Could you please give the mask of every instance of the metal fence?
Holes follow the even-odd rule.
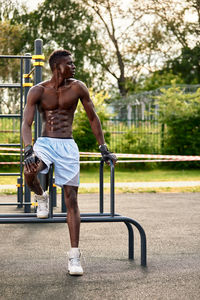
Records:
[[[143,120],[139,119],[135,120],[119,119],[111,119],[104,122],[105,131],[109,134],[108,141],[109,146],[112,151],[118,152],[130,152],[130,151],[134,145],[134,153],[160,153],[162,142],[162,125],[155,120]],[[20,146],[20,115],[0,115],[0,145],[10,144],[13,146]],[[34,126],[32,126],[32,136],[34,136]]]
[[[120,99],[113,101],[110,105],[110,112],[114,114],[115,119],[107,121],[105,128],[110,132],[110,148],[116,152],[139,153],[143,154],[147,153],[154,154],[158,154],[162,153],[164,142],[164,138],[167,128],[159,120],[159,108],[155,98],[162,93],[161,89],[157,89],[152,91],[147,91],[136,94],[129,95]],[[200,85],[178,85],[183,93],[194,93],[200,86]],[[165,86],[166,90],[171,86]]]
[[[158,113],[158,107],[155,101],[155,96],[161,93],[159,89],[154,91],[150,91],[132,95],[128,97],[114,101],[108,106],[110,111],[115,117],[104,122],[104,130],[108,135],[107,141],[110,148],[114,152],[150,154],[158,154],[162,153],[163,142],[166,129],[164,125],[159,122]],[[19,141],[20,131],[20,121],[17,115],[0,115],[0,144],[10,143],[14,144]],[[195,92],[200,85],[183,85],[182,90],[186,93],[190,93]],[[33,127],[32,126],[34,132],[34,125]]]
[[[161,153],[162,144],[164,132],[164,126],[155,120],[145,120],[139,119],[135,120],[131,119],[127,120],[121,119],[112,119],[106,121],[105,124],[106,131],[109,133],[109,145],[110,149],[115,152],[128,153],[139,153],[143,154],[145,153],[156,154]]]
[[[20,115],[18,114],[14,114],[10,115],[0,115],[0,145],[11,144],[16,146],[20,146]]]

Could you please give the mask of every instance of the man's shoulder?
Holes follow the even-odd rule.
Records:
[[[85,87],[86,89],[86,85],[80,80],[74,79],[73,78],[72,85],[82,88],[84,88]]]
[[[42,95],[44,91],[44,86],[40,84],[37,84],[30,88],[28,96],[29,100],[30,99],[29,101],[34,102],[39,100]]]
[[[38,93],[42,93],[44,89],[45,86],[44,85],[42,81],[41,83],[39,83],[35,85],[32,87],[31,87],[30,91],[33,92]]]
[[[85,96],[83,95],[88,94],[88,89],[84,82],[83,82],[79,80],[74,79],[73,83],[73,87],[74,85],[75,87],[79,92],[80,96]]]

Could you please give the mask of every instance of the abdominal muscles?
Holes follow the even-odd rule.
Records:
[[[42,113],[43,120],[42,131],[42,136],[45,136],[59,138],[63,138],[72,137],[72,126],[74,114],[74,110],[53,109],[55,110],[47,110]]]

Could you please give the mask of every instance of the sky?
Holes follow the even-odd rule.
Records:
[[[32,0],[34,1],[29,1],[28,5],[27,6],[30,11],[36,9],[38,4],[38,3],[42,3],[44,1],[42,0]],[[27,4],[27,1],[25,0],[18,0],[18,2],[23,4]]]
[[[32,0],[34,1],[29,1],[28,6],[28,7],[30,11],[36,9],[38,4],[43,2],[45,0]],[[132,0],[123,0],[122,3],[122,7],[124,6],[126,7],[131,1]],[[18,3],[23,3],[27,4],[27,0],[17,0],[20,2]]]

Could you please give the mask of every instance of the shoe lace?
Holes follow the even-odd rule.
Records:
[[[69,259],[71,264],[75,266],[80,266],[80,258],[71,258]]]

